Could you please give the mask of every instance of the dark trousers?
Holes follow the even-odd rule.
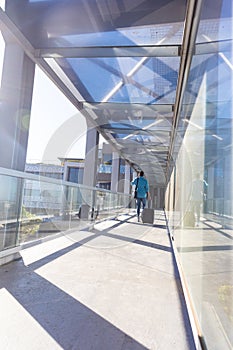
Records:
[[[141,205],[142,202],[142,207],[144,210],[146,203],[146,198],[138,198],[136,199],[137,209],[137,215],[139,218],[140,213]]]

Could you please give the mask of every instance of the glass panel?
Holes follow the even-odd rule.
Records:
[[[179,44],[182,42],[183,30],[183,25],[186,7],[186,2],[177,0],[169,1],[164,1],[124,0],[119,3],[115,0],[83,1],[69,0],[68,5],[66,0],[37,0],[23,1],[8,0],[7,14],[22,31],[28,40],[32,42],[33,46],[37,48],[46,47],[64,47],[79,46],[83,47],[92,46],[105,46],[158,45]]]
[[[196,55],[193,59],[183,102],[182,112],[180,116],[176,144],[178,156],[174,155],[176,162],[176,168],[173,172],[170,180],[169,189],[172,193],[167,192],[166,199],[170,229],[175,238],[175,242],[193,306],[197,317],[197,322],[207,349],[230,349],[233,345],[233,275],[231,266],[233,262],[233,194],[232,161],[233,157],[232,146],[232,122],[233,118],[232,93],[233,82],[232,47],[229,47],[229,52],[220,51],[215,54]],[[201,24],[199,30],[198,39],[208,35],[211,40],[232,39],[232,17],[226,18],[226,7],[231,6],[229,1],[224,1],[208,8],[204,6]],[[214,20],[213,13],[218,9],[219,19]],[[208,17],[208,13],[210,18],[205,23],[204,18]],[[228,15],[232,14],[231,10]]]
[[[8,175],[0,174],[0,181],[1,185],[0,192],[0,251],[9,248],[14,247],[19,243],[23,243],[40,239],[56,234],[72,230],[81,230],[89,226],[94,220],[116,215],[119,210],[128,212],[128,206],[131,196],[123,194],[113,194],[109,191],[95,188],[90,188],[80,185],[73,184],[69,185],[59,180],[51,179],[42,181],[40,177],[34,176],[27,177],[27,173],[21,173],[23,178],[19,177],[19,172],[14,176],[15,172],[7,169]]]
[[[99,46],[103,47],[108,46],[132,46],[139,45],[137,46],[148,45],[154,46],[159,44],[168,45],[177,44],[181,43],[183,32],[183,22],[177,23],[165,24],[161,25],[151,24],[147,27],[143,26],[134,26],[130,28],[119,28],[114,31],[94,33],[90,33],[70,35],[66,35],[57,40],[57,46],[64,47],[94,47]]]
[[[22,184],[21,179],[13,178],[9,176],[0,175],[0,181],[1,185],[0,190],[0,251],[8,248],[16,246],[18,237],[19,218],[20,212],[20,206],[22,195],[21,196],[22,188]]]
[[[3,64],[4,54],[5,46],[5,42],[2,36],[2,34],[0,31],[0,80],[1,82],[2,72]]]
[[[93,58],[85,59],[81,58],[59,59],[58,61],[66,73],[74,83],[85,100],[91,102],[111,102],[156,104],[154,103],[173,104],[175,100],[175,93],[180,59],[179,57],[143,58],[137,58],[121,57],[119,58]],[[74,72],[78,76],[74,77]]]
[[[197,38],[197,42],[207,42],[227,40],[229,39],[232,40],[232,20],[231,16],[232,12],[232,2],[227,0],[219,1],[215,3],[215,6],[213,6],[213,2],[208,0],[203,2],[202,13]]]

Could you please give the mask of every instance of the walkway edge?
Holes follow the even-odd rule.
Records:
[[[174,261],[176,265],[179,276],[181,283],[181,287],[183,292],[186,305],[189,318],[190,324],[192,331],[195,345],[197,350],[206,350],[206,348],[203,337],[202,337],[199,325],[198,324],[197,318],[195,316],[194,308],[193,308],[191,299],[184,276],[183,270],[181,265],[179,261],[178,253],[176,247],[174,243],[174,237],[171,233],[169,227],[165,209],[164,208],[164,213],[166,222],[168,235],[170,240],[170,242],[174,256]]]

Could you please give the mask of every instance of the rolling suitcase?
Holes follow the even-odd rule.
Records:
[[[154,222],[154,209],[150,208],[144,208],[141,215],[142,221],[144,223],[153,224]]]
[[[184,216],[184,227],[195,227],[195,217],[193,212],[191,211],[187,211]]]

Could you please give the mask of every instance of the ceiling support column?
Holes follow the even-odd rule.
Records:
[[[124,186],[124,193],[126,194],[130,194],[130,165],[126,163],[125,164],[125,171]]]
[[[95,187],[96,185],[97,173],[98,153],[99,137],[99,133],[95,127],[91,126],[87,119],[87,124],[88,130],[87,128],[86,149],[85,160],[84,169],[83,184],[87,186]]]
[[[25,167],[28,141],[29,129],[34,78],[35,68],[35,63],[27,56],[23,50],[16,42],[9,41],[6,36],[6,41],[3,68],[0,97],[0,123],[1,127],[0,132],[0,149],[2,150],[0,160],[0,166],[6,168],[24,171]]]
[[[117,152],[113,152],[112,155],[112,166],[111,183],[111,191],[116,192],[118,192],[119,173],[120,169],[120,158],[118,153]]]

